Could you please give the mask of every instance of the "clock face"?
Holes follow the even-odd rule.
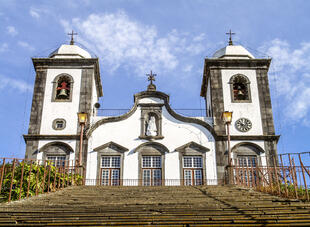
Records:
[[[241,132],[245,132],[249,131],[252,127],[252,124],[250,120],[245,118],[241,118],[237,120],[235,124],[236,129],[240,131]]]

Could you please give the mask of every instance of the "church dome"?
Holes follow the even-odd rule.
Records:
[[[219,50],[214,53],[213,58],[234,59],[254,59],[255,57],[247,50],[244,47],[240,45],[229,45]]]
[[[91,55],[87,51],[76,45],[68,45],[64,44],[59,47],[59,48],[52,52],[49,56],[49,58],[91,58]]]

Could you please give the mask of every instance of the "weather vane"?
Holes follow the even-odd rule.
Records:
[[[74,35],[79,35],[76,33],[74,33],[73,29],[72,32],[67,34],[67,35],[71,35],[71,38],[70,45],[74,45]]]
[[[232,35],[234,35],[236,34],[232,32],[230,28],[230,30],[229,33],[227,33],[225,34],[229,35],[229,45],[233,45],[232,39]]]

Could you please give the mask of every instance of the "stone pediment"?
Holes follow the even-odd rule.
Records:
[[[112,141],[110,142],[109,142],[98,147],[93,150],[96,152],[114,152],[123,153],[127,151],[128,151],[128,149]]]
[[[197,143],[192,141],[175,149],[175,151],[180,152],[184,155],[195,155],[203,153],[210,151],[210,149],[201,145]]]

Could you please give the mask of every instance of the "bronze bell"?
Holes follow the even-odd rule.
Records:
[[[243,96],[244,95],[242,91],[243,90],[239,90],[238,92],[238,96]]]
[[[67,91],[66,89],[61,89],[58,95],[59,96],[63,97],[67,97],[68,96]]]

